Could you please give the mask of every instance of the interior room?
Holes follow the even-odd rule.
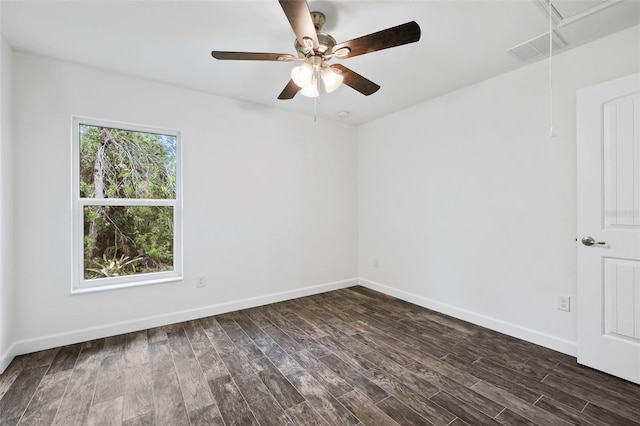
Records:
[[[640,424],[640,113],[640,1],[604,0],[236,1],[1,1],[0,6],[1,57],[0,69],[0,424],[304,424],[316,419],[337,424]],[[126,131],[159,138],[171,155],[171,196],[119,201],[110,195],[96,196],[98,163],[87,163],[93,194],[84,196],[83,141],[90,129]],[[111,276],[88,262],[91,213],[123,205],[170,210],[170,266],[147,274]],[[97,379],[119,370],[125,383],[128,359],[133,359],[151,396],[145,409],[127,403],[127,386],[98,401]],[[135,269],[135,256],[116,250],[95,256]],[[210,376],[201,357],[215,357],[225,374]],[[57,393],[44,414],[34,414],[40,395]],[[92,395],[79,410],[70,406],[76,378],[78,395]],[[308,65],[310,86],[300,87],[296,75]],[[333,90],[327,78],[336,77],[343,83]],[[277,394],[284,386],[296,395]],[[265,390],[257,397],[244,389]]]

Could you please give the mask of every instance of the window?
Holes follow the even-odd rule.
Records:
[[[73,118],[73,185],[74,195],[73,276],[72,293],[77,293],[180,280],[182,275],[181,226],[180,136],[177,132],[81,118]]]

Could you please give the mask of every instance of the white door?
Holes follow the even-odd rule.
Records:
[[[578,193],[577,244],[578,269],[577,274],[578,362],[636,383],[640,383],[640,80],[640,73],[580,90],[577,94],[577,178]]]

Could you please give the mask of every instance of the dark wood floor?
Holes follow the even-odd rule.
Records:
[[[92,341],[17,357],[0,377],[0,425],[172,425],[358,425],[417,424],[454,425],[506,424],[511,425],[640,425],[640,387],[579,365],[572,357],[493,332],[360,287],[352,288],[164,327]]]

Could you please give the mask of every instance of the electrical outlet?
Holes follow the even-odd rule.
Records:
[[[379,268],[380,267],[379,262],[380,261],[376,258],[377,259],[374,259],[373,265],[375,268]]]
[[[570,296],[557,295],[557,309],[562,311],[566,311],[569,312],[570,310]]]
[[[196,287],[201,288],[206,286],[206,282],[204,274],[200,276],[198,276],[196,282]]]

